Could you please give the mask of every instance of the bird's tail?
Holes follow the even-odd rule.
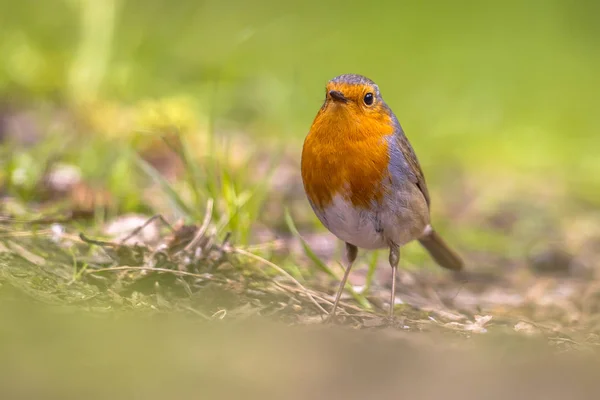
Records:
[[[446,244],[439,234],[432,229],[429,233],[419,239],[419,241],[431,256],[441,267],[456,271],[460,271],[464,265],[463,261],[459,255]]]

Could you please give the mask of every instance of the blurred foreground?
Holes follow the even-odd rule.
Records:
[[[544,341],[519,337],[480,337],[469,340],[429,333],[416,334],[390,329],[375,331],[357,331],[334,327],[315,326],[289,327],[255,318],[234,322],[205,323],[179,314],[155,314],[150,318],[135,314],[109,314],[98,312],[68,312],[2,302],[0,317],[5,322],[0,329],[0,397],[8,399],[82,399],[163,399],[167,398],[320,399],[398,398],[423,399],[443,398],[448,400],[533,398],[554,399],[591,399],[600,396],[600,383],[597,378],[598,359],[585,353],[551,353]]]

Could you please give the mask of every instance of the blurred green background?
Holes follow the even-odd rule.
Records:
[[[598,147],[598,101],[600,54],[597,50],[600,31],[596,20],[600,7],[595,1],[477,1],[431,2],[381,1],[376,3],[310,0],[297,4],[268,1],[165,1],[155,0],[19,1],[0,4],[0,92],[3,102],[78,104],[90,101],[134,102],[147,98],[192,97],[198,112],[213,113],[216,125],[239,129],[263,141],[264,136],[285,142],[297,150],[321,102],[326,80],[346,72],[366,74],[378,83],[386,100],[394,109],[428,170],[436,170],[450,159],[474,169],[516,170],[519,174],[543,170],[543,180],[567,180],[577,186],[599,188],[594,150]]]

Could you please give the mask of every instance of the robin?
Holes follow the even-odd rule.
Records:
[[[430,198],[423,173],[417,158],[396,116],[384,101],[376,84],[364,76],[353,74],[345,74],[332,79],[327,83],[325,100],[314,121],[304,143],[301,162],[301,171],[305,192],[314,211],[319,219],[336,237],[345,242],[346,269],[339,286],[329,318],[334,317],[342,293],[359,248],[366,249],[389,248],[389,263],[392,269],[392,284],[389,311],[389,317],[393,318],[395,291],[396,273],[400,258],[400,246],[417,239],[441,267],[456,271],[462,270],[463,261],[443,240],[430,223]]]

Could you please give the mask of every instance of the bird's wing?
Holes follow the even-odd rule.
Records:
[[[416,155],[410,143],[404,133],[402,131],[395,133],[396,143],[403,156],[408,168],[408,175],[411,180],[420,190],[423,194],[428,206],[430,205],[430,198],[426,183],[425,178]]]

